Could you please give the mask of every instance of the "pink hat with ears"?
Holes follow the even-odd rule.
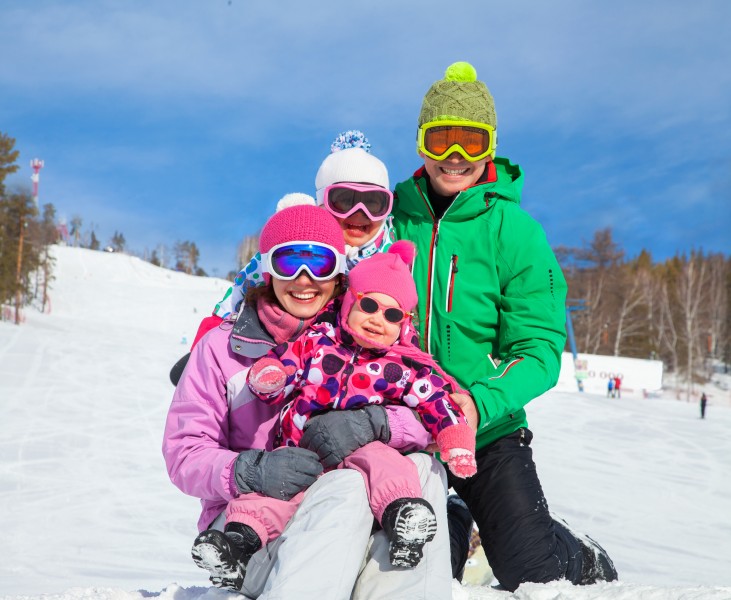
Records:
[[[413,311],[418,302],[418,297],[415,284],[410,269],[415,257],[415,246],[412,242],[404,240],[395,242],[386,253],[378,253],[362,260],[348,272],[348,290],[343,298],[341,312],[341,326],[352,335],[353,333],[347,324],[347,319],[351,309],[356,300],[356,293],[381,293],[390,296],[396,300],[400,308],[407,312]],[[401,339],[408,335],[413,335],[413,330],[408,319],[402,323]]]
[[[361,261],[348,273],[349,289],[352,293],[382,293],[394,298],[402,309],[409,312],[415,308],[418,302],[418,297],[415,284],[410,269],[415,256],[415,247],[412,242],[404,240],[395,242],[386,253],[379,253]]]

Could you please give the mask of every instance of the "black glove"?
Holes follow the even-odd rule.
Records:
[[[235,479],[237,486],[242,493],[259,492],[270,497],[288,501],[299,492],[310,486],[324,470],[316,454],[306,449],[294,447],[284,447],[277,450],[269,452],[261,450],[248,450],[240,453],[235,463]]]
[[[387,443],[391,437],[386,409],[379,405],[371,405],[361,409],[351,410],[336,410],[312,417],[305,424],[303,436],[300,441],[300,447],[309,449],[317,453],[322,463],[326,468],[335,466],[341,463],[346,457],[359,448],[373,441],[381,441]]]

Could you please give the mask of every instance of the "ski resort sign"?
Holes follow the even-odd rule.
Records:
[[[661,361],[578,353],[576,361],[571,353],[563,353],[561,372],[555,389],[563,391],[576,391],[580,381],[584,392],[607,395],[608,381],[618,377],[621,383],[620,388],[620,395],[630,397],[646,397],[662,388],[663,363]]]

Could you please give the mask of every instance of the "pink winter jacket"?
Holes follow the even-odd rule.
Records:
[[[251,357],[235,353],[229,342],[232,321],[224,321],[221,326],[207,333],[193,349],[188,363],[176,388],[166,421],[162,450],[171,481],[185,493],[201,499],[202,511],[198,524],[199,530],[204,530],[225,508],[229,500],[239,495],[235,482],[234,463],[240,451],[250,449],[272,450],[275,434],[278,428],[279,408],[256,400],[246,384],[246,377],[250,366],[276,344],[257,338],[250,345],[241,344]],[[387,407],[391,434],[390,446],[403,451],[422,449],[432,441],[407,407]]]

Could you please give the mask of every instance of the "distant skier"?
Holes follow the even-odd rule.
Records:
[[[614,397],[614,380],[615,379],[610,376],[607,383],[607,397]]]
[[[706,407],[707,403],[707,397],[705,393],[702,393],[700,400],[700,402],[701,419],[705,418]]]

